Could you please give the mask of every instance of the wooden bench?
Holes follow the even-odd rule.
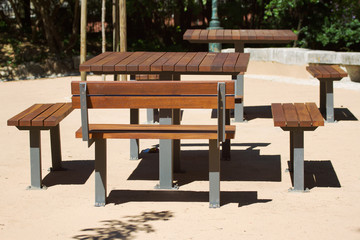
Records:
[[[347,73],[341,69],[338,65],[312,65],[306,67],[307,71],[315,78],[317,78],[320,82],[320,110],[327,122],[335,122],[334,115],[334,106],[333,85],[333,81],[337,81],[342,79],[342,78],[347,76]]]
[[[54,104],[35,104],[13,117],[7,121],[7,126],[15,126],[20,130],[28,130],[30,135],[30,156],[31,178],[31,184],[28,189],[36,189],[47,188],[42,185],[41,162],[41,130],[50,130],[51,149],[52,159],[52,166],[51,170],[62,170],[62,163],[60,137],[60,129],[59,124],[67,115],[71,113],[73,109],[71,103],[58,103]]]
[[[271,106],[274,126],[280,127],[285,131],[290,131],[290,164],[289,171],[293,173],[293,191],[305,191],[304,180],[304,131],[313,131],[319,126],[324,126],[324,121],[321,114],[318,109],[315,103],[297,103],[293,104],[289,103],[283,104],[277,103],[273,103]]]
[[[234,81],[227,81],[219,83],[214,81],[182,82],[175,81],[137,82],[72,82],[73,108],[81,108],[82,126],[76,133],[76,137],[81,138],[90,144],[95,141],[95,206],[104,206],[106,202],[107,191],[106,186],[106,139],[159,139],[160,143],[159,163],[160,172],[159,176],[160,184],[164,181],[172,180],[172,141],[176,139],[209,139],[209,180],[210,184],[209,197],[210,207],[220,207],[220,154],[219,149],[220,143],[228,139],[233,139],[235,134],[235,126],[225,125],[225,115],[229,114],[229,110],[234,108]],[[161,125],[117,124],[89,124],[87,111],[91,108],[128,108],[132,109],[147,108],[159,108],[161,116],[171,115],[170,109],[218,109],[218,125],[174,125],[171,121]]]

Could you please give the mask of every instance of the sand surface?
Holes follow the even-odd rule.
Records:
[[[256,73],[264,75],[267,67],[272,74],[281,75],[281,68],[274,72],[276,66],[251,62],[245,80],[245,109],[248,121],[244,123],[234,123],[237,129],[236,138],[232,143],[232,160],[221,162],[222,172],[221,191],[222,206],[218,209],[208,209],[208,166],[207,162],[208,146],[206,141],[182,141],[182,167],[186,172],[173,175],[180,187],[178,191],[159,191],[153,189],[158,181],[158,153],[144,153],[139,161],[129,161],[129,140],[108,140],[108,204],[104,207],[94,207],[94,146],[88,149],[85,143],[75,137],[75,132],[80,125],[80,113],[77,109],[61,122],[61,133],[63,165],[68,171],[48,172],[51,164],[49,131],[42,132],[42,167],[43,183],[48,186],[47,190],[25,190],[30,183],[29,144],[28,132],[7,126],[7,119],[35,103],[46,103],[70,101],[70,82],[81,78],[74,77],[8,82],[0,82],[0,104],[1,108],[0,123],[0,239],[199,239],[360,239],[360,123],[360,91],[335,87],[335,103],[337,123],[329,123],[313,132],[305,132],[305,184],[311,191],[307,193],[291,193],[287,190],[292,186],[290,175],[285,171],[288,166],[289,154],[289,133],[274,127],[269,109],[270,104],[276,102],[314,102],[318,105],[319,85],[305,83],[311,80],[304,70],[296,68],[296,76],[291,76],[291,69],[283,69],[283,77],[291,80],[283,82],[256,78]],[[97,115],[91,112],[90,119],[94,122],[128,123],[129,111],[121,110],[99,111]],[[211,119],[211,110],[185,110],[183,117],[183,124],[201,123],[208,124],[215,123],[216,119]],[[140,140],[140,148],[146,149],[158,144],[158,140]],[[292,83],[291,78],[297,76],[306,84]],[[140,111],[141,122],[145,121],[145,111]],[[89,79],[102,79],[92,75]]]

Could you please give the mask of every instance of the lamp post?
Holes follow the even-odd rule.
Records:
[[[220,27],[220,23],[218,19],[218,15],[217,0],[212,0],[212,15],[208,30],[209,29],[222,29],[222,27]],[[220,52],[221,50],[221,43],[209,43],[209,52]]]

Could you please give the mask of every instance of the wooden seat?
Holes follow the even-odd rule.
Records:
[[[6,121],[8,126],[14,126],[21,130],[29,130],[30,138],[31,185],[28,187],[38,189],[43,188],[41,172],[41,139],[40,130],[50,130],[52,161],[52,170],[62,170],[61,162],[62,160],[61,156],[60,133],[60,129],[59,124],[67,115],[71,113],[73,109],[71,103],[57,103],[53,104],[35,104]]]
[[[334,106],[333,85],[333,81],[337,81],[342,79],[342,78],[347,76],[348,74],[337,65],[326,65],[323,64],[319,65],[312,65],[306,67],[307,71],[315,78],[317,78],[320,82],[320,110],[327,122],[335,122],[334,113]]]
[[[82,126],[76,133],[76,137],[81,138],[90,144],[95,141],[95,206],[102,206],[106,205],[106,139],[159,139],[160,143],[159,164],[159,183],[158,188],[165,189],[170,189],[174,188],[172,176],[173,166],[173,152],[175,141],[182,139],[209,139],[209,180],[210,184],[209,195],[210,207],[220,207],[220,142],[222,142],[223,153],[229,154],[230,145],[227,139],[233,139],[235,135],[235,126],[230,126],[228,120],[225,115],[229,116],[235,105],[234,88],[234,81],[225,81],[221,82],[209,81],[131,81],[127,82],[72,82],[72,102],[74,108],[81,108]],[[146,124],[138,124],[138,120],[131,120],[131,124],[89,124],[88,108],[127,108],[135,111],[141,108],[160,108],[160,125]],[[217,109],[218,115],[218,125],[181,125],[172,121],[173,109]],[[136,144],[138,152],[138,141]]]
[[[281,127],[285,131],[290,131],[290,160],[289,171],[293,173],[293,191],[305,191],[304,178],[304,131],[313,131],[320,126],[324,126],[324,121],[315,103],[297,103],[293,104],[289,103],[284,104],[274,103],[271,106],[273,119],[275,127]]]

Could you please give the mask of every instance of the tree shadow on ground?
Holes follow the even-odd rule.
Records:
[[[72,161],[63,161],[62,166],[65,170],[57,171],[51,171],[45,176],[43,180],[43,184],[48,187],[59,185],[73,185],[77,184],[78,185],[85,184],[88,179],[94,170],[94,160],[76,160]]]
[[[304,184],[305,188],[311,189],[315,187],[328,187],[339,188],[342,186],[341,185],[338,178],[336,173],[330,160],[319,160],[317,161],[304,161]],[[293,186],[293,172],[290,172],[291,181]],[[290,161],[288,161],[288,165],[290,168]]]
[[[109,220],[101,221],[103,226],[99,227],[89,228],[80,230],[85,233],[83,234],[72,237],[75,239],[82,240],[99,240],[122,239],[133,239],[135,233],[142,232],[150,233],[156,231],[148,222],[157,221],[168,221],[173,217],[173,213],[170,211],[166,211],[156,212],[153,211],[149,212],[143,212],[141,215],[125,216],[123,221],[119,220]]]
[[[107,199],[107,203],[122,204],[129,202],[209,202],[209,192],[199,191],[166,190],[112,190],[109,195]],[[221,191],[221,205],[225,205],[231,203],[237,203],[239,208],[240,207],[257,203],[263,203],[270,202],[272,199],[258,199],[258,194],[254,191],[241,192],[237,191]]]
[[[244,143],[240,144],[232,144],[231,157],[231,161],[221,161],[221,181],[260,181],[281,182],[281,164],[280,155],[261,155],[259,150],[254,148],[269,145],[269,143]],[[181,167],[182,171],[179,173],[174,173],[174,178],[179,186],[185,185],[195,181],[208,181],[209,175],[208,171],[209,167],[208,162],[208,150],[183,150],[181,153]],[[128,178],[128,180],[159,180],[159,153],[147,153],[142,155],[142,158],[137,167]],[[206,144],[182,144],[182,146],[209,146]],[[244,150],[238,150],[234,148],[239,147],[248,147]]]

